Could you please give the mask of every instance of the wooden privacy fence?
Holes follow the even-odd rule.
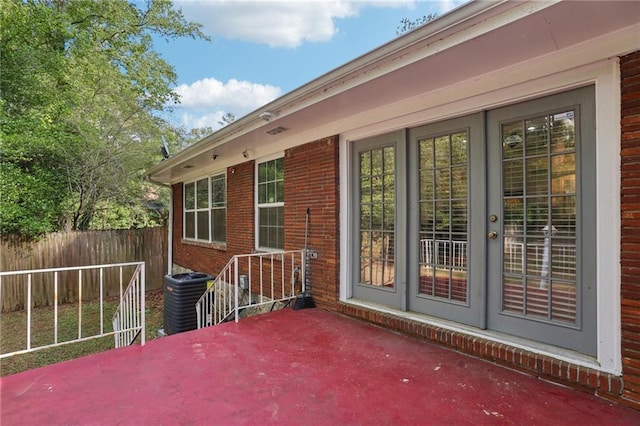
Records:
[[[128,262],[146,262],[146,289],[151,290],[162,288],[163,278],[167,270],[167,227],[162,227],[128,230],[96,231],[58,233],[50,234],[42,240],[31,242],[4,238],[0,240],[0,271],[31,270],[62,267],[100,265]],[[2,281],[1,304],[2,311],[11,311],[24,309],[26,298],[26,276],[4,277]],[[32,299],[33,307],[51,306],[54,302],[54,274],[34,274],[32,280]],[[68,273],[59,276],[59,303],[72,303],[78,301],[78,274]],[[92,270],[84,273],[82,277],[82,300],[91,300],[99,298],[99,270]],[[118,296],[120,289],[120,273],[115,267],[104,271],[104,297]],[[122,271],[126,276],[130,276],[132,271]]]

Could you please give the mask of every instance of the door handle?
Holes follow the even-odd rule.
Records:
[[[490,231],[487,235],[488,238],[491,239],[496,239],[498,235],[496,231]]]

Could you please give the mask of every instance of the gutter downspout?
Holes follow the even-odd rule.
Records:
[[[167,275],[172,275],[173,255],[173,193],[173,189],[172,185],[150,180],[148,180],[152,183],[169,189],[170,193],[169,206],[169,217],[167,226],[168,228],[168,237],[167,258],[168,262],[167,267]]]
[[[168,224],[168,238],[167,257],[168,261],[167,268],[167,275],[172,275],[173,255],[173,212],[174,208],[173,203],[173,190],[172,186],[169,186],[170,194],[170,206]]]

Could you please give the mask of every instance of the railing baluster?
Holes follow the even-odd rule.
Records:
[[[103,290],[104,286],[103,275],[103,269],[102,266],[99,270],[99,275],[100,295],[100,334],[104,334],[104,309]]]
[[[140,268],[140,287],[138,292],[138,296],[141,300],[140,306],[141,324],[140,323],[141,331],[141,344],[143,347],[146,343],[146,286],[146,265],[143,263]]]
[[[78,272],[78,295],[79,300],[78,305],[78,339],[82,338],[81,328],[82,329],[82,276],[82,272],[81,268]]]
[[[260,294],[259,299],[261,303],[263,301],[264,291],[264,275],[263,270],[264,260],[263,256],[259,256],[260,272]]]
[[[285,297],[285,255],[281,253],[280,257],[280,261],[281,279],[281,298]]]
[[[252,258],[247,258],[248,266],[248,275],[247,279],[248,289],[248,302],[246,302],[250,305],[251,304],[253,299],[252,292],[252,285],[250,284],[254,281],[252,281],[253,263],[251,259]]]
[[[238,263],[238,259],[236,256],[235,263],[235,272],[234,279],[235,301],[235,322],[237,323],[239,320],[238,306],[239,302],[239,276]]]
[[[291,284],[291,288],[289,292],[289,295],[293,295],[295,291],[294,289],[295,285],[295,256],[292,252],[290,261],[291,265],[291,278],[290,280]]]
[[[58,271],[55,271],[54,274],[54,343],[57,344],[58,342],[58,294],[59,278]]]
[[[270,295],[272,300],[274,297],[274,257],[272,253],[270,256],[270,272],[271,278],[270,276],[271,286],[271,290]]]
[[[31,319],[32,311],[31,313],[32,296],[31,292],[32,290],[32,274],[30,273],[27,278],[27,350],[31,350]]]

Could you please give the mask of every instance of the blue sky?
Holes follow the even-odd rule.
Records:
[[[224,113],[232,113],[238,118],[365,53],[397,37],[396,30],[402,18],[415,19],[432,13],[443,14],[462,4],[464,0],[434,1],[394,0],[296,0],[247,1],[231,0],[174,0],[175,7],[181,8],[187,19],[203,24],[203,31],[212,38],[210,42],[185,39],[169,41],[157,40],[155,48],[177,70],[178,82],[175,91],[181,96],[181,104],[174,107],[164,116],[174,124],[187,129],[209,126],[215,129],[220,127],[218,122]]]

